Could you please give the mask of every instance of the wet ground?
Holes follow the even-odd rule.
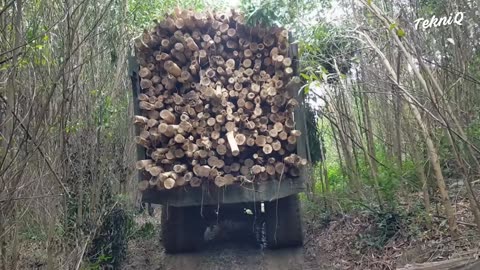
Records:
[[[304,247],[297,248],[274,250],[265,249],[255,238],[255,235],[246,228],[242,228],[235,231],[222,234],[222,239],[216,239],[206,243],[201,251],[193,253],[177,254],[173,255],[165,254],[158,236],[151,239],[132,241],[129,245],[129,252],[127,260],[124,265],[123,270],[131,270],[135,269],[150,270],[244,270],[286,270],[309,269],[330,269],[332,268],[321,267],[319,263],[321,257],[312,255],[310,251],[308,255]]]
[[[261,250],[246,243],[234,242],[218,244],[209,247],[203,252],[188,254],[165,256],[165,269],[171,270],[178,269],[196,269],[221,270],[225,269],[234,270],[275,270],[305,269],[304,266],[305,262],[302,248],[278,250],[273,251],[269,250]]]

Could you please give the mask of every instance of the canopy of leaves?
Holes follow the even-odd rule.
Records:
[[[212,9],[223,9],[228,7],[228,2],[224,0],[213,1],[203,0],[186,0],[182,1],[166,0],[161,1],[153,0],[128,0],[128,6],[129,4],[127,22],[131,26],[133,31],[137,31],[148,26],[154,19],[159,19],[164,14],[171,12],[176,6],[183,9],[202,10],[207,8]]]
[[[320,77],[318,73],[325,72],[328,74],[336,74],[335,61],[341,74],[336,76],[348,73],[352,64],[355,60],[355,54],[358,45],[348,38],[344,30],[343,29],[328,23],[322,23],[312,27],[304,29],[299,37],[299,52],[301,59],[301,72],[305,74],[310,78],[312,74],[316,74],[316,78]]]
[[[258,0],[241,0],[241,9],[246,18],[246,23],[249,25],[256,25],[258,24],[268,26],[285,26],[289,28],[303,24],[302,20],[307,14],[311,15],[313,10],[320,10],[328,5],[328,1],[322,0],[315,0],[311,1],[301,0],[296,1],[278,0],[268,0],[264,1]]]

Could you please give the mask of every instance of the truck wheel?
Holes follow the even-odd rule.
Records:
[[[205,225],[200,213],[200,207],[182,207],[162,206],[161,221],[161,235],[164,248],[167,253],[177,253],[193,251],[197,250],[203,242],[203,237],[205,229]]]
[[[303,235],[301,218],[300,205],[298,195],[292,195],[287,197],[279,199],[276,201],[270,202],[265,205],[266,217],[266,236],[267,246],[272,249],[301,246],[303,245]]]

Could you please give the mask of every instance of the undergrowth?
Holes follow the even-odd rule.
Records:
[[[367,197],[363,194],[373,194],[374,185],[371,179],[371,172],[363,159],[359,159],[359,178],[362,184],[361,196],[353,196],[352,190],[348,184],[348,179],[339,162],[334,158],[326,161],[326,165],[329,187],[326,191],[320,163],[313,167],[313,175],[316,180],[314,192],[315,196],[309,200],[306,196],[302,196],[304,214],[308,223],[316,228],[326,228],[332,221],[349,217],[362,216],[369,224],[365,224],[366,228],[359,233],[354,244],[358,251],[367,248],[380,249],[397,237],[410,237],[418,235],[426,229],[425,220],[426,213],[421,200],[416,201],[407,208],[402,205],[403,200],[408,202],[409,198],[401,198],[412,192],[418,191],[421,186],[416,176],[413,161],[405,160],[402,165],[402,170],[397,169],[396,164],[381,163],[378,167],[378,175],[379,191],[383,205],[379,205],[376,199]],[[380,156],[380,160],[388,160],[384,157]]]

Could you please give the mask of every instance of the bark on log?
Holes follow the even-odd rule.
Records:
[[[177,64],[170,60],[167,60],[164,65],[164,69],[169,73],[176,77],[179,77],[181,74],[181,70],[178,66]]]
[[[162,110],[160,113],[160,117],[168,124],[173,124],[175,123],[176,119],[175,115],[171,112],[167,110]]]

